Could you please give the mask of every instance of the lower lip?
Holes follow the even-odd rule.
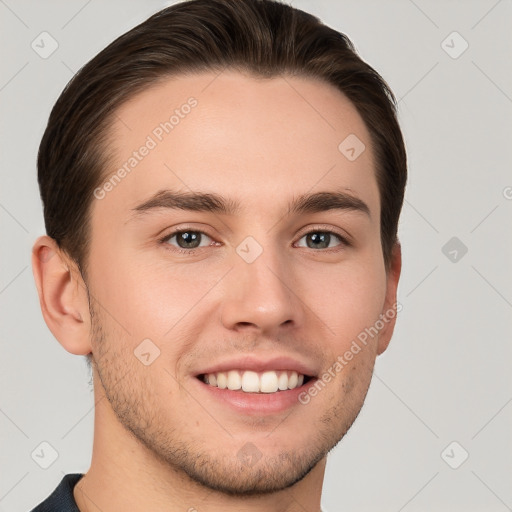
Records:
[[[247,393],[240,390],[235,391],[227,389],[223,389],[207,384],[196,378],[196,380],[203,390],[215,399],[226,404],[238,412],[257,415],[279,413],[285,411],[294,406],[300,405],[299,396],[302,393],[314,383],[315,379],[311,379],[305,384],[295,389],[283,391],[278,391],[274,393]]]

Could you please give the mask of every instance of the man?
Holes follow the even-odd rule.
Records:
[[[33,268],[45,322],[67,352],[86,356],[92,365],[95,399],[95,435],[91,467],[85,475],[67,475],[52,495],[34,510],[41,511],[319,510],[327,453],[340,441],[358,415],[368,389],[376,356],[385,350],[392,335],[397,311],[396,294],[401,265],[397,228],[406,179],[406,155],[391,93],[382,78],[356,55],[349,40],[302,11],[267,0],[193,0],[164,9],[108,46],[76,75],[56,102],[40,147],[38,169],[47,233],[33,245]]]

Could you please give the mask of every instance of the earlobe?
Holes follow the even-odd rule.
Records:
[[[382,321],[384,325],[379,334],[379,338],[377,348],[377,355],[381,354],[385,351],[389,344],[395,327],[397,314],[400,309],[397,299],[397,289],[401,271],[401,248],[398,242],[393,247],[390,267],[387,273],[386,296],[382,314]]]
[[[91,352],[91,348],[89,340],[90,321],[86,287],[75,263],[59,248],[54,240],[46,235],[37,239],[33,247],[32,256],[32,265],[35,282],[37,287],[42,314],[49,329],[65,349],[72,354],[85,355]]]

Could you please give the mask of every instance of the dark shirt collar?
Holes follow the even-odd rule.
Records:
[[[58,486],[50,496],[31,511],[32,512],[80,512],[80,511],[74,499],[73,492],[74,487],[83,475],[81,474],[66,474]]]

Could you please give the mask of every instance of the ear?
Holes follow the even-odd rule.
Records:
[[[388,346],[392,336],[396,322],[396,317],[402,306],[397,304],[397,289],[401,271],[401,248],[398,242],[393,247],[392,251],[390,267],[387,273],[386,295],[381,318],[384,323],[384,327],[380,330],[377,348],[377,356],[385,351]]]
[[[35,242],[32,253],[32,267],[42,312],[45,322],[54,336],[68,352],[78,355],[85,355],[91,352],[91,348],[89,340],[90,324],[89,306],[86,286],[76,265],[57,245],[53,239],[47,236],[41,236]]]

